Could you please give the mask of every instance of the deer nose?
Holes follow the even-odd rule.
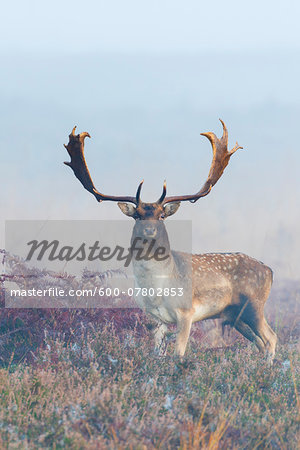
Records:
[[[147,226],[143,229],[143,233],[145,237],[152,237],[152,238],[156,236],[157,232],[157,231],[156,227],[152,226]]]

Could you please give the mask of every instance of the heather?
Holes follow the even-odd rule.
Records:
[[[5,448],[137,449],[216,449],[239,448],[248,449],[261,448],[296,449],[300,423],[299,384],[299,309],[300,287],[298,282],[283,281],[274,285],[266,310],[266,317],[280,338],[274,363],[271,368],[254,346],[233,330],[226,328],[224,337],[216,320],[194,325],[185,360],[173,359],[174,329],[170,328],[166,357],[154,356],[151,334],[152,320],[137,308],[35,309],[4,309],[4,282],[1,291],[0,330],[0,447]],[[89,283],[113,283],[113,273],[89,278]],[[15,271],[19,266],[19,286],[24,283],[26,273],[22,261],[15,260]],[[52,274],[53,283],[63,283],[68,274]],[[83,280],[70,280],[80,285]]]

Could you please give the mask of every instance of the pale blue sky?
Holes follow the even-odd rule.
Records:
[[[86,148],[87,159],[96,187],[106,193],[133,195],[139,181],[144,177],[143,199],[153,202],[160,194],[162,183],[166,177],[170,195],[197,191],[207,175],[211,159],[210,143],[198,135],[205,130],[221,134],[219,116],[227,123],[231,147],[237,139],[246,149],[235,155],[221,180],[208,197],[195,205],[183,204],[175,217],[179,219],[192,219],[194,227],[194,251],[241,251],[263,260],[275,268],[281,276],[299,277],[300,225],[300,152],[298,140],[300,117],[300,3],[295,1],[240,2],[236,1],[151,1],[86,1],[43,2],[30,0],[25,2],[15,1],[3,4],[0,37],[0,124],[1,132],[0,247],[4,245],[4,219],[124,219],[115,203],[98,205],[62,162],[68,158],[63,146],[72,127],[77,123],[79,131],[88,131],[93,135]]]
[[[188,52],[218,50],[258,50],[299,49],[299,27],[300,5],[299,1],[293,0],[280,1],[276,0],[253,0],[248,2],[236,0],[219,1],[187,0],[183,1],[173,0],[153,0],[149,2],[141,0],[110,0],[62,1],[18,0],[20,1],[3,2],[1,6],[1,44],[5,50],[32,50],[60,52],[92,51],[119,52]]]

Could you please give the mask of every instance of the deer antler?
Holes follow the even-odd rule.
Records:
[[[237,143],[231,151],[227,151],[228,141],[228,132],[224,123],[220,118],[223,128],[223,134],[221,139],[218,139],[216,135],[212,132],[200,133],[209,139],[211,143],[213,152],[213,157],[211,167],[206,181],[200,190],[196,194],[179,196],[172,196],[166,197],[166,182],[164,182],[162,195],[156,202],[157,205],[164,205],[168,203],[186,201],[196,202],[198,199],[208,195],[212,188],[217,182],[222,175],[229,162],[231,156],[239,149],[243,148]],[[91,178],[84,156],[84,141],[86,137],[90,137],[89,133],[85,132],[75,135],[75,126],[69,136],[69,143],[65,146],[71,158],[71,162],[65,162],[65,164],[72,168],[75,175],[83,185],[85,189],[94,195],[98,202],[106,201],[129,202],[138,206],[141,201],[140,197],[143,180],[139,185],[135,197],[125,196],[111,196],[100,193],[95,187]]]
[[[212,132],[202,133],[200,134],[208,138],[211,143],[213,152],[213,158],[210,170],[206,181],[200,190],[195,194],[191,195],[175,196],[165,197],[166,187],[164,183],[163,193],[160,199],[163,204],[174,202],[188,201],[195,202],[199,199],[209,194],[212,188],[217,182],[222,175],[229,162],[231,156],[239,149],[243,148],[237,143],[231,151],[227,151],[228,139],[228,132],[224,123],[220,118],[220,121],[223,127],[223,134],[221,139],[218,139],[216,135]]]
[[[106,201],[127,202],[133,203],[137,206],[140,201],[140,194],[143,180],[138,187],[137,192],[135,197],[125,196],[113,196],[105,195],[99,192],[95,187],[92,180],[85,160],[84,153],[84,141],[86,137],[90,137],[89,133],[85,132],[75,135],[76,125],[69,136],[69,141],[68,145],[64,145],[68,152],[71,158],[71,162],[63,162],[72,169],[76,177],[77,177],[84,187],[87,190],[94,195],[98,202]]]

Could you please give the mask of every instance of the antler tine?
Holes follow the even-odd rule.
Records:
[[[63,162],[72,169],[75,175],[79,180],[86,190],[87,190],[94,195],[98,202],[106,201],[129,202],[136,204],[138,203],[138,197],[121,196],[111,196],[105,195],[99,192],[95,187],[92,180],[85,160],[84,151],[84,141],[86,137],[90,137],[89,132],[83,132],[77,135],[75,133],[76,125],[69,136],[69,143],[64,146],[67,150],[71,158],[71,162]],[[140,192],[141,187],[141,183],[137,191]]]
[[[228,143],[228,131],[226,126],[222,119],[219,119],[219,120],[221,123],[223,127],[223,131],[222,140],[227,147]]]
[[[160,197],[156,203],[158,204],[162,204],[166,196],[167,189],[166,188],[166,181],[165,179],[163,186],[163,191]]]
[[[212,188],[217,182],[220,178],[229,162],[231,156],[239,149],[243,148],[236,143],[235,147],[230,151],[227,150],[228,140],[228,132],[225,124],[220,118],[220,121],[223,127],[223,133],[222,138],[218,139],[216,135],[213,132],[199,133],[209,139],[212,146],[213,156],[212,162],[208,176],[206,181],[200,190],[196,194],[190,195],[179,196],[165,197],[164,204],[172,202],[187,201],[195,202],[199,199],[209,194]]]
[[[140,202],[140,197],[142,186],[143,186],[144,180],[142,180],[139,185],[136,193],[136,204],[137,206]]]

